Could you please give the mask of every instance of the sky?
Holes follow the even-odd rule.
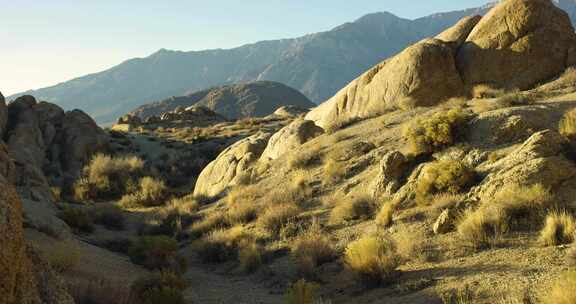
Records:
[[[489,1],[483,0],[414,0],[410,1],[384,0],[203,0],[0,0],[0,91],[6,96],[27,90],[50,86],[79,76],[102,71],[133,57],[145,57],[162,48],[186,51],[219,48],[230,48],[257,41],[296,37],[310,33],[328,30],[343,23],[353,21],[368,13],[388,11],[402,17],[412,19],[439,12],[481,6]]]

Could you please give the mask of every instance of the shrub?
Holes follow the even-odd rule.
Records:
[[[92,210],[95,224],[96,223],[104,226],[108,229],[115,230],[121,230],[125,229],[125,218],[123,213],[121,209],[114,205],[106,204],[96,205]]]
[[[227,204],[228,208],[227,215],[227,220],[232,224],[236,224],[247,223],[252,221],[256,219],[258,214],[258,210],[256,204],[256,200],[258,196],[257,190],[253,188],[249,187],[241,187],[235,189],[231,191],[227,198]]]
[[[131,240],[130,239],[122,238],[117,238],[108,240],[102,242],[102,246],[110,251],[124,254],[128,255],[129,251],[133,244]]]
[[[291,168],[298,169],[305,169],[310,167],[314,165],[320,161],[320,153],[319,149],[314,149],[311,151],[294,151],[288,159],[288,163]]]
[[[245,233],[244,228],[240,226],[237,226],[227,230],[221,229],[213,231],[195,244],[195,248],[203,263],[218,263],[227,261],[235,258],[238,252],[240,242],[247,237]]]
[[[459,107],[445,112],[439,112],[429,117],[422,119],[418,119],[408,125],[404,131],[404,135],[408,140],[412,154],[417,155],[432,153],[455,143],[458,137],[462,133],[462,129],[468,118],[467,116]]]
[[[299,236],[294,242],[291,249],[292,255],[298,265],[301,272],[305,274],[311,274],[316,267],[322,264],[330,261],[334,259],[336,255],[335,249],[329,237],[322,230],[318,221],[315,220],[306,232]]]
[[[576,139],[576,109],[572,109],[572,110],[566,112],[560,122],[559,127],[559,132],[564,136],[572,140]]]
[[[226,215],[220,212],[213,212],[206,216],[202,220],[195,223],[190,227],[189,231],[192,237],[198,238],[207,233],[213,230],[220,228],[225,228],[229,226],[229,224],[226,218]]]
[[[571,304],[576,303],[576,294],[574,291],[574,286],[576,286],[576,269],[571,271],[567,272],[560,277],[545,294],[543,301],[544,304]]]
[[[53,270],[59,273],[64,273],[73,270],[78,264],[81,258],[80,253],[80,248],[72,241],[60,241],[53,245],[47,253],[47,259],[50,265]]]
[[[481,208],[475,211],[469,210],[463,213],[457,224],[457,231],[461,239],[466,242],[467,245],[477,249],[485,248],[492,245],[498,238],[508,230],[508,227],[501,209],[492,207],[494,208]]]
[[[55,202],[60,202],[62,198],[62,189],[59,187],[52,187],[50,188],[52,196],[52,197]]]
[[[275,236],[279,235],[282,228],[291,221],[296,219],[301,212],[300,208],[296,205],[291,203],[283,203],[273,206],[271,206],[265,210],[263,214],[259,217],[257,222],[258,226],[266,230]]]
[[[329,159],[324,165],[324,184],[338,183],[339,182],[345,177],[346,173],[346,168],[344,164],[333,159]]]
[[[319,287],[317,284],[306,282],[303,278],[292,285],[288,290],[286,294],[286,304],[314,304],[316,297],[316,293]]]
[[[535,94],[527,93],[517,91],[515,92],[511,92],[497,99],[496,102],[499,107],[511,107],[515,106],[528,105],[534,103],[537,97]]]
[[[166,187],[165,182],[151,177],[144,177],[140,180],[137,192],[128,194],[123,196],[119,202],[121,206],[125,208],[144,207],[149,207],[163,205],[166,194]]]
[[[501,89],[497,89],[490,85],[486,84],[479,84],[474,87],[473,90],[472,94],[474,98],[496,98],[501,96],[505,94],[506,92],[505,90]]]
[[[540,234],[539,240],[542,245],[547,246],[555,246],[563,244],[568,244],[574,241],[576,234],[576,221],[573,216],[565,212],[560,213],[558,212],[551,212],[546,218],[545,225]]]
[[[129,248],[129,255],[132,262],[143,266],[149,269],[162,269],[177,266],[178,260],[177,252],[178,248],[177,242],[172,238],[165,236],[145,236],[140,238]]]
[[[393,276],[399,264],[399,260],[395,251],[394,245],[390,240],[373,236],[367,236],[349,244],[345,251],[344,259],[348,268],[354,273],[364,282],[368,284],[380,284],[389,281]]]
[[[69,282],[67,288],[70,295],[76,304],[132,304],[130,293],[124,286],[119,286],[108,281],[90,278],[92,279],[82,279]]]
[[[115,157],[102,154],[96,154],[92,159],[88,165],[83,168],[83,177],[75,183],[74,188],[75,199],[79,200],[115,198],[125,193],[125,187],[128,181],[134,177],[138,177],[142,172],[145,163],[139,158],[135,156]]]
[[[416,187],[416,199],[418,203],[425,204],[430,201],[430,195],[441,193],[448,193],[455,194],[460,193],[467,189],[474,184],[476,177],[475,171],[463,162],[455,160],[441,160],[430,164],[425,173],[420,178]]]
[[[380,210],[376,216],[376,217],[375,221],[378,226],[383,227],[387,227],[391,225],[393,220],[393,216],[395,208],[395,204],[391,201],[387,202],[385,202],[380,209]]]
[[[184,197],[171,200],[168,204],[152,214],[144,223],[139,232],[140,234],[157,235],[165,235],[180,239],[186,237],[186,228],[189,227],[198,216],[196,213],[199,207],[197,201],[189,195]]]
[[[131,287],[131,292],[137,303],[150,304],[181,304],[185,303],[183,298],[182,291],[187,287],[187,283],[177,274],[165,271],[151,274],[147,276],[134,281]]]
[[[92,233],[94,230],[94,225],[92,220],[88,213],[84,209],[80,208],[65,207],[58,215],[65,223],[77,231],[87,233]]]
[[[418,231],[400,230],[394,237],[394,242],[396,246],[396,250],[399,256],[406,260],[427,261],[430,257],[430,248],[423,233]]]
[[[361,195],[363,196],[348,198],[338,203],[332,211],[330,215],[330,222],[334,224],[338,224],[342,223],[346,221],[362,219],[367,219],[371,217],[374,211],[375,203],[371,197],[367,195]]]
[[[250,273],[256,270],[261,265],[263,261],[262,254],[262,249],[256,242],[252,240],[253,241],[246,241],[242,243],[240,249],[238,253],[238,258],[240,265],[240,270],[246,273]]]

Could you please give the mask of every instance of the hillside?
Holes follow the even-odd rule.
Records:
[[[425,37],[433,36],[466,15],[482,13],[485,9],[472,9],[454,12],[438,14],[413,20],[402,19],[389,13],[378,13],[367,15],[353,22],[344,24],[329,31],[304,36],[299,38],[260,42],[236,48],[188,52],[161,50],[145,58],[131,59],[108,70],[84,76],[50,87],[9,96],[8,101],[22,94],[33,95],[42,100],[56,103],[65,109],[81,108],[96,119],[98,123],[111,123],[123,114],[143,104],[220,85],[265,80],[281,82],[300,91],[314,102],[320,103],[368,68],[401,50],[408,45]]]
[[[316,106],[311,101],[299,92],[280,83],[265,81],[259,81],[251,83],[231,85],[213,88],[178,97],[173,97],[154,103],[143,105],[134,110],[129,113],[130,115],[137,116],[144,120],[152,116],[159,116],[163,113],[174,111],[177,107],[203,106],[229,119],[235,119],[253,117],[261,117],[269,115],[282,106],[291,105],[306,109]]]

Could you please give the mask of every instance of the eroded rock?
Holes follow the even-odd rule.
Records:
[[[323,129],[315,125],[313,121],[299,119],[293,122],[276,133],[271,137],[266,148],[262,154],[261,159],[266,160],[273,160],[278,158],[287,152],[293,151],[308,141],[324,133]]]

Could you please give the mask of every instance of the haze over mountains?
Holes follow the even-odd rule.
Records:
[[[145,58],[130,59],[108,70],[74,79],[51,87],[25,92],[8,97],[9,100],[24,94],[31,94],[42,100],[56,103],[66,109],[81,108],[91,115],[101,124],[110,123],[123,114],[141,105],[172,96],[178,96],[219,85],[265,80],[280,82],[299,90],[314,102],[320,103],[329,98],[350,81],[375,64],[397,53],[408,45],[426,37],[434,36],[464,16],[485,13],[488,7],[483,7],[437,14],[413,20],[404,19],[386,12],[367,15],[351,23],[347,23],[328,31],[291,39],[258,42],[227,50],[220,49],[188,52],[161,50]],[[567,11],[574,21],[576,6],[574,0],[560,0],[558,4]]]

